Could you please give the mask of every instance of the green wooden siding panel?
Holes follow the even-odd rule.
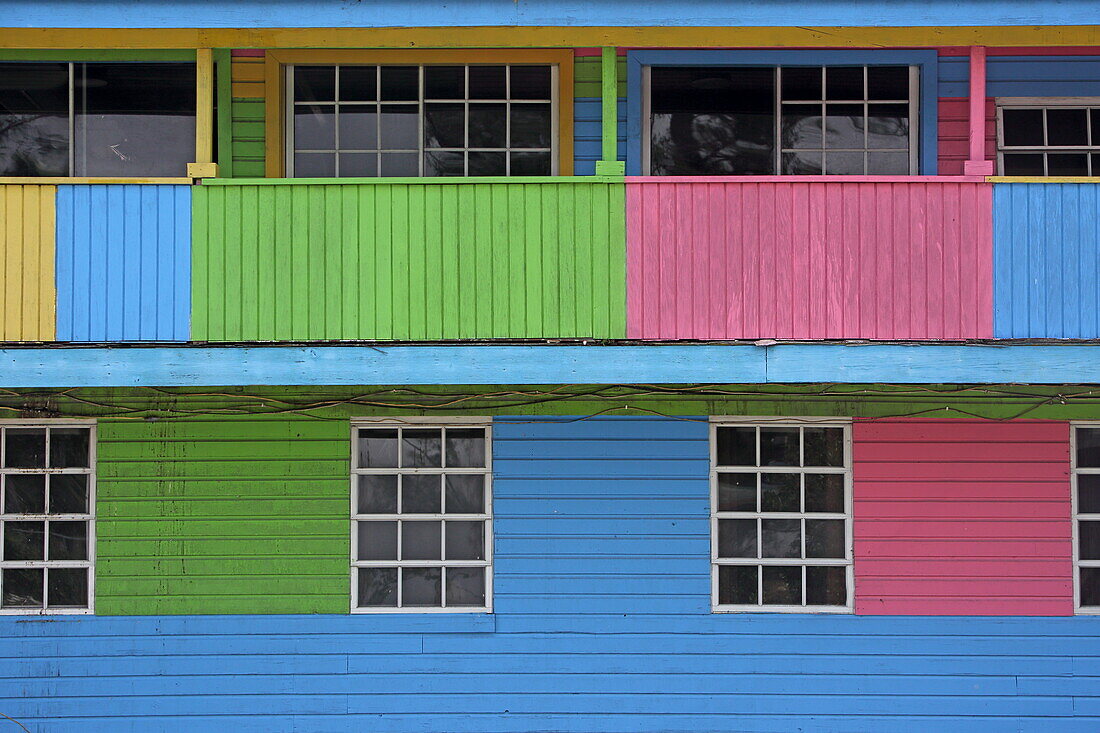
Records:
[[[346,421],[317,421],[302,417],[218,417],[209,414],[172,422],[101,421],[98,428],[96,607],[99,614],[269,613],[344,613],[348,608],[349,506],[349,429]],[[207,402],[202,410],[214,412],[225,407]]]
[[[339,339],[412,340],[507,338],[625,338],[625,230],[624,185],[602,182],[502,183],[225,185],[196,187],[194,222],[193,339],[209,341],[304,340]]]
[[[234,98],[231,104],[232,113],[231,126],[232,150],[232,163],[231,176],[236,177],[263,177],[265,173],[265,118],[264,99],[255,99]]]

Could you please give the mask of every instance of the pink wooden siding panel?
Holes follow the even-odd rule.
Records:
[[[964,162],[969,158],[969,100],[964,97],[941,97],[938,101],[938,171],[940,175],[962,175],[964,171]],[[996,113],[995,100],[987,97],[985,109],[985,154],[987,160],[996,160]]]
[[[1069,478],[1069,424],[1045,421],[988,422],[969,420],[857,420],[853,427],[854,525],[857,614],[1009,615],[1073,615],[1071,513]]]
[[[984,183],[934,180],[855,182],[665,179],[651,182],[627,181],[628,273],[628,337],[647,339],[867,338],[872,339],[956,339],[992,337],[992,186]]]

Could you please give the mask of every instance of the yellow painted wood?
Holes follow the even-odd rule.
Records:
[[[161,184],[170,185],[188,184],[192,183],[192,179],[187,177],[137,178],[100,177],[0,177],[0,186],[9,185],[46,185],[69,184],[135,184],[150,185]]]
[[[214,99],[214,69],[213,50],[209,48],[199,48],[196,52],[196,134],[195,163],[213,163],[214,117],[213,109]]]
[[[1100,183],[1100,176],[1089,177],[1083,176],[1052,176],[1048,177],[1034,176],[988,176],[984,178],[987,182],[1002,183],[1082,183],[1095,184]]]
[[[762,47],[985,46],[1100,46],[1100,25],[1068,26],[848,27],[580,27],[568,26],[388,28],[206,28],[200,29],[0,28],[0,48],[11,49],[165,49],[215,47],[238,48],[389,48],[396,49],[439,48],[547,48],[620,46],[629,47]]]
[[[264,77],[265,71],[264,57],[233,57],[231,64],[232,96],[238,99],[263,99],[265,87]]]
[[[297,64],[416,64],[537,63],[558,65],[558,175],[573,175],[573,76],[574,56],[572,50],[527,48],[462,50],[448,49],[404,49],[308,49],[268,51],[265,55],[265,134],[266,176],[283,177],[285,168],[285,151],[284,132],[285,66]]]
[[[4,285],[0,291],[0,341],[50,341],[55,339],[56,294],[54,276],[56,187],[52,185],[0,185],[0,276]]]

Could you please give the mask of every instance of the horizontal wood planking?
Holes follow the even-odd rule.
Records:
[[[100,421],[98,430],[96,608],[99,614],[274,613],[346,613],[349,601],[348,427],[345,421],[318,421],[299,416],[274,418],[221,418],[207,415],[173,422]]]
[[[328,339],[432,340],[438,339],[594,337],[625,337],[625,256],[622,184],[578,183],[539,184],[417,184],[241,186],[201,187],[195,191],[194,240],[193,339],[214,341]]]
[[[1100,54],[1079,53],[1063,55],[988,55],[986,64],[987,76],[986,93],[988,97],[1013,97],[1096,96],[1100,77]],[[969,58],[965,56],[941,56],[938,65],[938,94],[942,97],[968,97]]]
[[[1073,593],[1069,474],[1069,426],[1063,422],[1025,421],[998,423],[964,420],[856,420],[853,429],[853,454],[856,611],[860,614],[1025,615],[1073,615]]]
[[[602,156],[601,60],[598,53],[594,56],[578,56],[574,65],[574,175],[594,175],[595,164]],[[626,57],[619,57],[617,64],[617,90],[618,159],[626,160]]]
[[[51,185],[0,185],[0,283],[0,341],[50,341],[54,339],[56,296],[54,279],[56,186]]]
[[[876,183],[696,182],[686,179],[678,183],[627,183],[628,337],[649,339],[826,338],[925,339],[979,338],[992,336],[991,185],[979,183]]]
[[[994,185],[994,335],[1001,338],[1070,338],[1093,339],[1100,336],[1100,184],[999,183]]]
[[[938,171],[940,175],[961,175],[965,172],[963,163],[969,158],[969,99],[964,97],[941,98],[938,102],[938,152],[939,166]],[[986,160],[995,161],[997,153],[996,126],[996,108],[994,99],[988,98],[985,103],[986,129],[985,150]]]
[[[225,100],[233,107],[231,120],[233,177],[263,177],[265,173],[265,102],[264,51],[260,49],[248,50],[248,55],[241,55],[244,51],[233,51],[231,67],[232,85],[232,100]]]
[[[189,340],[191,259],[191,186],[181,185],[80,185],[59,187],[57,197],[57,338],[61,341],[185,341]]]

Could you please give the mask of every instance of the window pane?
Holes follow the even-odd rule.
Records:
[[[868,152],[867,157],[867,174],[872,175],[904,175],[910,172],[909,154],[904,152],[894,153]]]
[[[398,479],[397,475],[359,475],[358,480],[358,514],[394,514],[398,512],[397,487]]]
[[[446,568],[446,605],[450,607],[480,607],[485,605],[485,568],[481,567]]]
[[[419,175],[418,155],[414,153],[383,153],[380,157],[380,176],[387,177],[414,177]]]
[[[867,148],[872,149],[899,149],[903,150],[908,148],[909,126],[907,105],[873,105],[868,106],[867,133]]]
[[[1004,146],[1044,146],[1043,123],[1043,109],[1002,109],[1002,117]]]
[[[552,95],[551,84],[551,68],[547,66],[512,66],[509,71],[510,77],[510,99],[539,99],[550,100]]]
[[[50,466],[56,468],[86,468],[90,466],[89,459],[89,442],[90,430],[83,428],[50,428]]]
[[[762,566],[763,601],[764,605],[802,605],[801,583],[802,568],[798,566]]]
[[[1100,560],[1100,521],[1079,521],[1078,525],[1079,559],[1084,560]]]
[[[377,108],[373,105],[340,105],[339,110],[339,149],[344,150],[378,150],[378,125]],[[298,144],[297,148],[304,148],[312,146]]]
[[[455,514],[479,514],[485,512],[484,489],[484,476],[479,474],[473,475],[456,475],[452,474],[445,477],[445,512]]]
[[[398,446],[398,431],[394,429],[359,429],[358,434],[358,466],[365,468],[385,468],[397,466]]]
[[[1044,158],[1043,154],[1034,154],[1007,153],[1003,154],[1004,175],[1027,176],[1040,176],[1045,175]]]
[[[433,103],[425,105],[424,132],[424,146],[430,148],[465,148],[465,136],[464,105],[460,103]]]
[[[294,109],[294,144],[296,150],[334,150],[336,146],[335,129],[335,105],[297,105]]]
[[[120,63],[116,64],[81,64],[76,67],[76,176],[184,176],[187,164],[195,158],[195,65],[191,63]]]
[[[506,175],[506,152],[469,152],[468,157],[468,176],[501,176]]]
[[[826,105],[824,148],[848,148],[861,149],[865,148],[864,129],[864,118],[862,105],[834,105]]]
[[[48,604],[50,608],[86,608],[88,604],[88,570],[84,568],[48,568],[47,573],[48,595]]]
[[[373,101],[377,99],[377,66],[341,66],[339,70],[340,101]]]
[[[1094,108],[1089,110],[1091,136],[1091,140],[1090,144],[1093,146],[1100,146],[1100,108]]]
[[[336,157],[334,153],[297,153],[294,157],[294,176],[298,178],[315,178],[334,177],[336,173],[335,165]]]
[[[844,432],[842,428],[826,428],[806,427],[804,431],[804,466],[815,466],[840,467],[844,465]]]
[[[441,474],[404,474],[402,478],[402,513],[411,513],[422,514],[426,513],[437,514],[442,512],[441,499]]]
[[[413,429],[405,428],[402,435],[401,465],[406,468],[411,467],[441,467],[442,432],[439,428],[419,429]]]
[[[40,521],[5,521],[3,525],[4,535],[3,560],[44,560],[45,523]]]
[[[335,97],[335,66],[295,66],[293,71],[294,83],[294,100],[300,102],[309,101],[333,101]]]
[[[717,432],[717,461],[719,466],[756,466],[756,427],[718,427]]]
[[[753,519],[723,519],[718,521],[718,556],[724,558],[757,557],[757,521]]]
[[[1094,428],[1076,428],[1076,466],[1081,467],[1100,467],[1100,429]]]
[[[511,131],[510,146],[514,148],[549,148],[551,144],[551,104],[513,104],[511,108]]]
[[[1047,157],[1047,175],[1054,176],[1088,176],[1088,156],[1084,153],[1049,153]]]
[[[479,428],[471,429],[450,428],[446,429],[446,467],[483,467],[485,463],[485,431]]]
[[[441,560],[441,521],[404,521],[401,528],[402,532],[402,543],[401,560]]]
[[[876,66],[868,66],[867,72],[868,98],[874,100],[909,100],[909,68],[905,66],[890,67]]]
[[[510,176],[548,176],[552,174],[551,154],[547,152],[514,152],[510,154],[511,167]]]
[[[799,456],[799,428],[787,428],[761,427],[760,432],[760,466],[796,466],[800,465]]]
[[[339,161],[339,176],[344,177],[378,177],[377,155],[373,153],[341,153],[338,155]]]
[[[860,100],[864,98],[864,67],[826,67],[826,98],[830,100]]]
[[[446,560],[485,560],[484,541],[484,522],[478,521],[447,521],[446,526]]]
[[[65,176],[69,174],[68,79],[68,64],[26,63],[0,63],[0,176]]]
[[[757,474],[743,474],[722,473],[718,474],[718,511],[742,511],[753,512],[757,511]]]
[[[382,105],[380,120],[380,148],[387,150],[417,150],[419,145],[419,108],[415,105]],[[417,156],[413,155],[411,159],[415,166]],[[387,166],[384,161],[383,170]]]
[[[762,557],[771,558],[795,558],[802,556],[800,519],[762,519],[761,523]]]
[[[758,570],[757,566],[720,565],[718,569],[718,582],[719,604],[726,605],[756,605],[759,601]]]
[[[357,559],[362,560],[397,560],[397,522],[374,522],[362,521],[358,523],[358,548]]]
[[[847,602],[846,577],[846,569],[841,566],[807,566],[806,571],[806,605],[837,606],[844,606]]]
[[[822,67],[783,67],[781,71],[781,82],[782,100],[787,101],[809,101],[822,99]]]
[[[506,126],[507,104],[476,104],[470,103],[469,108],[469,147],[474,148],[502,148],[506,146]]]
[[[416,101],[419,97],[419,68],[415,66],[381,66],[381,101],[404,101],[409,100]]]
[[[30,474],[10,474],[4,477],[5,486],[4,491],[4,514],[39,514],[45,512],[45,476]]]
[[[797,512],[801,511],[800,501],[801,495],[799,474],[777,474],[765,473],[760,475],[761,483],[761,511],[768,512]]]
[[[798,153],[783,153],[782,158],[782,173],[790,175],[817,175],[823,173],[823,155],[819,152],[806,151]]]
[[[463,99],[465,95],[465,66],[426,66],[424,70],[425,86],[425,99]]]
[[[397,568],[358,568],[358,607],[397,607]]]
[[[424,176],[465,176],[465,154],[461,152],[427,152],[424,157]]]
[[[87,534],[88,526],[86,521],[50,521],[49,526],[49,543],[47,560],[84,560],[88,559],[87,544]]]
[[[44,571],[40,568],[7,568],[2,571],[3,601],[1,605],[5,608],[42,608],[44,601],[43,595],[44,587]]]
[[[797,105],[783,105],[782,112],[782,144],[784,148],[795,149],[821,149],[823,145],[824,134],[823,127],[823,109],[821,104],[801,104]]]
[[[493,66],[471,65],[469,69],[469,99],[504,99],[506,95],[506,66]]]
[[[806,528],[806,557],[843,559],[845,555],[844,547],[845,543],[845,521],[838,519],[805,519]]]
[[[1046,109],[1048,145],[1088,146],[1088,128],[1087,111],[1083,109],[1054,109]]]
[[[402,568],[402,606],[440,606],[442,597],[441,590],[442,568],[436,567],[426,568]]]
[[[844,476],[839,474],[807,474],[804,479],[805,483],[805,512],[820,512],[841,513],[845,512],[844,501]]]
[[[5,466],[13,468],[38,468],[45,467],[45,457],[46,429],[7,428],[5,432]]]
[[[864,153],[860,152],[831,152],[826,154],[825,159],[825,173],[829,175],[860,175],[864,173]]]
[[[1100,474],[1080,474],[1077,476],[1078,498],[1078,505],[1077,509],[1079,513],[1100,513]]]
[[[1100,606],[1100,567],[1084,567],[1079,569],[1080,575],[1080,605],[1084,607],[1096,606]]]

